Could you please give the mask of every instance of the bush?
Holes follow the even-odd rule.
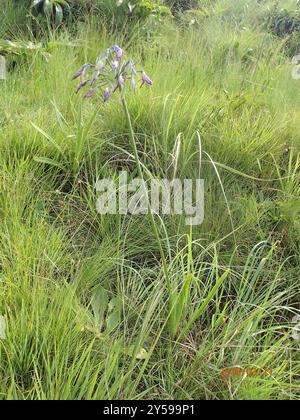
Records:
[[[144,0],[138,0],[136,3],[136,10],[135,12],[137,17],[142,18],[144,18],[150,16],[150,15],[165,16],[171,15],[170,9],[167,6],[151,2],[152,1]]]
[[[170,9],[160,0],[94,0],[93,5],[94,13],[100,14],[107,19],[116,22],[114,23],[124,22],[124,19],[133,20],[137,20],[146,18],[150,16],[162,16],[171,15]]]
[[[196,8],[199,6],[199,0],[168,0],[167,2],[173,11],[184,11]]]
[[[292,56],[299,53],[300,37],[300,10],[299,8],[292,10],[274,8],[272,11],[267,14],[264,18],[266,26],[270,32],[277,36],[286,40],[285,46],[287,51],[290,56]]]

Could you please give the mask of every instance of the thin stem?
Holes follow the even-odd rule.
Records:
[[[148,193],[145,185],[142,167],[140,162],[137,148],[131,119],[126,100],[124,96],[122,98],[122,102],[128,123],[130,134],[130,138],[135,158],[138,170],[139,176],[142,180],[143,187],[145,196],[146,198]],[[166,259],[161,242],[158,230],[156,224],[154,216],[153,211],[149,202],[147,199],[148,211],[151,218],[151,222],[159,248],[161,256],[164,274],[166,279],[168,291],[171,298],[172,292],[171,282],[169,276],[168,267]]]

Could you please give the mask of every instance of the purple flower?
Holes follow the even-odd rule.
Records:
[[[123,85],[125,81],[124,77],[121,75],[120,75],[117,81],[116,87],[115,88],[113,92],[114,92],[118,89],[120,89],[121,90]]]
[[[119,61],[118,60],[114,60],[112,64],[112,69],[115,71],[117,71],[119,66]]]
[[[122,87],[123,83],[124,85],[125,80],[123,76],[121,74],[118,79],[117,84],[118,87]]]
[[[94,67],[94,65],[90,64],[86,64],[82,66],[75,74],[72,79],[72,81],[76,79],[81,76],[84,72],[84,71],[90,67]]]
[[[86,100],[99,93],[98,85],[102,85],[113,78],[114,82],[114,87],[106,84],[107,87],[102,92],[104,102],[107,102],[114,93],[119,89],[122,96],[125,84],[129,83],[132,90],[136,91],[138,73],[141,74],[141,87],[145,84],[152,86],[154,83],[144,70],[136,70],[134,61],[123,61],[124,54],[124,50],[117,45],[114,45],[101,54],[97,58],[95,64],[86,63],[77,71],[72,80],[74,80],[80,77],[80,83],[77,85],[76,94],[88,84],[91,85],[86,90],[83,96]],[[91,73],[91,76],[86,76],[86,73]],[[93,67],[93,71],[89,69]]]
[[[143,71],[142,72],[142,85],[141,85],[142,87],[145,83],[149,85],[153,85],[153,82],[147,74]]]
[[[116,54],[117,61],[120,61],[122,58],[124,54],[124,51],[117,45],[115,45],[112,47],[114,51]]]
[[[84,96],[85,99],[88,99],[92,97],[96,94],[97,90],[95,89],[91,89],[85,93]]]
[[[87,82],[87,80],[83,80],[77,87],[76,92],[77,95],[79,91],[85,86],[86,86]]]
[[[109,88],[106,88],[103,95],[104,101],[105,102],[107,102],[110,98],[112,94]]]

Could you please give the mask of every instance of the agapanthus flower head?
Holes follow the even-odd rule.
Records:
[[[92,64],[89,63],[85,64],[75,73],[75,74],[72,79],[72,81],[83,75],[85,71],[92,67],[96,67]]]
[[[122,89],[122,85],[123,86],[125,82],[125,78],[121,73],[117,81],[116,88],[117,90],[117,88]]]
[[[76,90],[76,94],[78,94],[81,89],[86,86],[87,82],[87,80],[83,80],[83,81],[78,84],[80,85],[78,85]]]
[[[107,102],[110,98],[112,94],[111,90],[108,88],[107,87],[104,91],[103,98],[104,98],[104,102]]]
[[[112,63],[112,69],[116,72],[118,70],[119,66],[119,62],[118,60],[114,60]]]
[[[145,72],[146,71],[142,71],[142,85],[146,83],[147,84],[152,86],[153,85],[153,81],[150,78]]]
[[[123,60],[124,52],[118,45],[114,45],[98,56],[95,65],[89,63],[84,65],[77,71],[72,80],[74,80],[81,76],[81,83],[77,86],[76,93],[80,91],[90,82],[90,89],[84,94],[84,98],[87,99],[96,96],[99,92],[106,103],[118,89],[123,95],[126,89],[127,83],[129,84],[131,89],[136,91],[137,85],[136,80],[139,73],[141,74],[141,87],[145,84],[149,85],[153,85],[153,82],[144,70],[137,70],[135,64],[132,60],[127,61]]]
[[[116,54],[116,58],[119,62],[121,60],[124,54],[124,53],[123,49],[118,46],[119,45],[114,45],[112,48],[113,50]]]

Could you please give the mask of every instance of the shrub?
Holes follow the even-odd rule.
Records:
[[[151,1],[145,0],[138,0],[136,3],[136,14],[139,18],[143,18],[147,17],[151,15],[164,16],[170,15],[171,14],[170,10],[167,6],[155,3]]]
[[[62,22],[64,17],[63,12],[63,8],[64,6],[68,6],[68,2],[64,0],[34,0],[32,3],[31,8],[34,13],[42,14],[51,22],[52,26],[59,26]]]
[[[155,16],[165,16],[171,14],[170,9],[159,0],[96,0],[96,5],[94,9],[103,16],[109,19],[113,19],[115,21],[127,19],[132,20],[143,19],[148,17],[152,15]]]
[[[168,3],[172,10],[177,11],[183,11],[193,9],[198,7],[200,2],[198,1],[200,0],[167,0],[167,4]]]
[[[265,24],[269,31],[275,35],[281,38],[285,38],[286,40],[285,44],[288,54],[292,56],[299,53],[300,35],[300,10],[299,8],[291,10],[283,9],[278,9],[276,6],[272,11],[267,13],[264,18]]]

